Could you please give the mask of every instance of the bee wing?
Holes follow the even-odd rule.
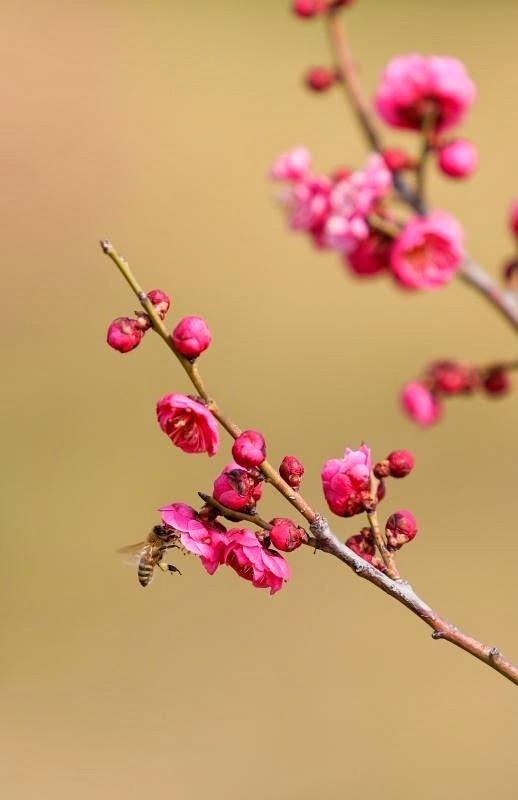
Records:
[[[146,541],[142,541],[137,543],[118,548],[116,552],[120,554],[126,554],[139,555],[142,551],[146,545]]]

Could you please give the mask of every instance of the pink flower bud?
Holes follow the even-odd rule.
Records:
[[[511,387],[511,381],[508,372],[500,367],[494,367],[489,370],[483,379],[483,386],[487,394],[498,396],[507,393]]]
[[[238,510],[253,510],[262,493],[262,483],[261,478],[244,469],[240,468],[238,464],[232,463],[225,467],[223,471],[215,480],[213,490],[213,495],[216,500],[229,509]]]
[[[147,297],[154,307],[158,315],[163,320],[170,307],[170,297],[163,291],[159,289],[154,289],[147,292]]]
[[[315,16],[325,10],[325,2],[322,0],[294,0],[292,7],[293,12],[298,16],[302,18],[310,18]]]
[[[416,536],[418,530],[416,521],[414,516],[410,511],[402,510],[391,515],[387,521],[385,530],[388,547],[393,550],[397,550]]]
[[[408,475],[412,471],[415,462],[413,454],[406,450],[398,450],[392,452],[388,455],[387,460],[391,477],[398,478],[402,478]]]
[[[304,465],[294,456],[288,456],[290,455],[284,457],[279,469],[280,474],[284,481],[297,491],[300,487],[301,482],[304,471]]]
[[[394,172],[406,169],[411,169],[415,167],[415,161],[405,150],[398,148],[387,148],[382,151],[382,155],[388,169],[392,172]]]
[[[246,468],[252,468],[260,466],[264,461],[266,457],[266,447],[264,437],[258,432],[253,430],[249,430],[242,433],[235,441],[232,448],[232,455],[239,466]]]
[[[375,556],[376,552],[373,536],[370,528],[363,528],[360,533],[350,537],[345,543],[351,550],[380,571],[385,572],[386,569],[381,559]]]
[[[139,326],[137,320],[126,317],[123,317],[113,320],[108,329],[107,336],[107,342],[109,346],[121,353],[126,353],[137,347],[140,343],[143,337],[143,332]]]
[[[478,384],[478,373],[475,367],[468,364],[459,362],[445,360],[432,363],[429,367],[427,373],[433,388],[447,395],[452,395],[471,392]]]
[[[322,66],[312,68],[305,74],[305,83],[307,87],[316,92],[322,92],[328,89],[336,82],[337,78],[336,70]]]
[[[356,243],[355,248],[345,255],[345,262],[356,276],[363,278],[367,278],[377,274],[389,268],[390,252],[392,244],[392,239],[377,231],[370,230],[368,237]]]
[[[410,418],[423,427],[427,427],[437,422],[441,415],[442,411],[442,407],[438,400],[427,387],[418,382],[409,382],[404,388],[401,395],[401,402],[404,410]]]
[[[509,225],[512,232],[518,237],[518,199],[515,199],[511,204],[509,210]]]
[[[291,520],[286,518],[275,518],[270,521],[272,527],[269,533],[271,543],[279,550],[286,552],[290,552],[296,549],[303,543],[308,542],[308,537],[305,531]]]
[[[209,347],[212,339],[209,329],[204,319],[196,316],[187,316],[182,319],[175,328],[171,335],[174,344],[177,350],[187,358],[192,359],[196,358]]]
[[[441,171],[448,176],[455,178],[465,178],[472,174],[476,169],[478,165],[478,156],[477,151],[473,143],[466,139],[458,138],[440,146],[438,153],[438,164]]]

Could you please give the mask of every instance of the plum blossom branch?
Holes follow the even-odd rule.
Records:
[[[341,8],[337,8],[327,15],[329,36],[341,81],[367,141],[372,148],[378,152],[382,152],[382,141],[371,116],[370,107],[362,88],[341,16]],[[473,260],[470,255],[466,252],[458,274],[462,280],[476,290],[491,303],[514,328],[518,331],[518,294],[501,288],[480,264]],[[429,148],[425,142],[418,172],[418,191],[412,190],[398,171],[394,171],[392,176],[395,189],[406,204],[420,214],[427,214],[427,207],[422,196],[424,165]]]
[[[298,492],[293,489],[266,460],[258,467],[271,485],[295,507],[310,524],[311,538],[300,528],[297,545],[303,543],[334,556],[351,568],[356,573],[398,601],[432,628],[434,638],[443,638],[487,664],[518,686],[518,668],[510,662],[494,647],[489,647],[462,632],[435,612],[417,595],[409,584],[400,578],[390,553],[383,539],[375,511],[371,504],[377,502],[370,497],[368,515],[372,531],[385,563],[386,574],[337,538],[324,518],[316,513]],[[179,352],[154,306],[137,281],[125,259],[120,257],[109,241],[101,241],[102,250],[115,264],[139,300],[149,320],[149,324],[164,341],[179,361],[210,412],[223,426],[234,440],[241,439],[240,430],[221,410],[208,393],[195,364]],[[222,535],[217,527],[205,526],[194,510],[179,504],[161,509],[163,521],[170,525],[181,517],[186,520],[185,533],[193,548],[204,558],[207,571],[214,571],[217,565],[202,549],[207,537],[215,541]],[[250,522],[273,535],[277,523],[287,522],[292,526],[289,520],[274,520],[274,526],[255,514],[228,508],[213,497],[201,493],[202,500],[232,520]],[[365,476],[370,483],[370,494],[379,499],[379,484],[372,474],[369,449],[364,446],[356,453],[349,451],[349,462],[356,479],[362,484]],[[411,470],[413,462],[404,450],[390,454],[387,461],[376,464],[374,472],[390,468],[394,477],[402,477]],[[258,539],[248,531],[231,531],[230,555],[236,569],[250,569],[250,564],[240,565],[236,560],[236,547],[241,539],[249,550],[254,551]],[[342,462],[332,459],[328,464],[329,492],[337,485],[333,481]],[[280,555],[270,552],[260,552],[261,558],[269,558],[279,570]],[[415,525],[413,531],[405,535],[407,541],[415,535]],[[276,592],[282,583],[282,574],[277,579]],[[358,512],[353,509],[348,509],[346,515]],[[405,511],[392,516],[402,517]],[[202,540],[198,539],[201,528]]]

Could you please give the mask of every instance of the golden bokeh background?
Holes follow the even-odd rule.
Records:
[[[461,626],[518,658],[516,563],[516,397],[449,402],[443,424],[424,433],[403,419],[394,401],[400,386],[433,357],[451,356],[480,362],[517,356],[512,331],[486,303],[460,282],[434,294],[406,295],[383,279],[362,284],[347,277],[332,254],[318,254],[303,236],[289,235],[265,175],[276,153],[302,141],[311,148],[318,169],[362,162],[365,147],[338,90],[324,97],[307,96],[299,81],[305,67],[328,59],[322,24],[295,22],[284,0],[257,3],[88,0],[8,0],[2,4],[2,78],[3,360],[2,755],[2,792],[13,800],[168,797],[260,800],[334,798],[447,800],[516,797],[516,711],[513,685],[458,650],[432,639],[423,624],[330,558],[298,551],[291,558],[295,580],[276,598],[252,589],[227,569],[208,579],[195,559],[181,557],[182,578],[159,576],[145,593],[113,551],[142,536],[157,519],[155,508],[172,500],[194,501],[229,457],[226,445],[215,459],[188,457],[172,447],[155,424],[154,403],[164,392],[189,390],[186,380],[161,343],[150,335],[136,352],[123,358],[104,345],[109,319],[132,311],[136,304],[96,242],[110,236],[148,288],[163,287],[174,297],[168,323],[189,312],[207,316],[215,338],[201,365],[212,393],[239,423],[265,432],[274,464],[293,451],[306,462],[305,495],[320,506],[320,463],[365,439],[379,458],[398,446],[416,453],[417,468],[409,479],[392,484],[383,511],[410,506],[420,522],[420,537],[400,557],[400,567],[423,596]],[[456,55],[465,61],[479,88],[479,99],[464,130],[480,149],[480,171],[466,184],[431,178],[434,204],[452,210],[465,225],[471,250],[495,273],[513,246],[504,226],[507,204],[518,191],[516,140],[518,128],[518,4],[510,2],[363,2],[346,15],[367,88],[372,92],[378,71],[391,55],[415,50]],[[263,514],[284,514],[288,510],[269,492]],[[335,521],[343,537],[355,531],[355,521]]]

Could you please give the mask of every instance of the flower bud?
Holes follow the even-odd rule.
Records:
[[[389,463],[387,459],[376,463],[373,468],[374,475],[380,480],[389,476],[390,474],[390,467]]]
[[[270,541],[274,547],[281,551],[290,552],[296,549],[303,543],[308,542],[308,537],[305,531],[291,520],[286,518],[275,518],[270,521],[272,527],[269,533]]]
[[[232,448],[232,454],[235,460],[241,467],[249,468],[259,467],[264,461],[266,457],[266,447],[264,437],[258,432],[253,430],[249,430],[244,432],[236,439]]]
[[[381,153],[387,167],[392,172],[394,172],[406,169],[411,169],[415,167],[415,161],[405,150],[398,148],[385,148]]]
[[[294,456],[288,456],[290,455],[284,457],[279,469],[280,474],[284,481],[294,489],[298,491],[304,472],[304,465]]]
[[[442,406],[434,394],[424,385],[418,382],[409,382],[404,388],[401,395],[401,402],[404,410],[410,418],[423,427],[427,427],[437,422],[442,413]]]
[[[464,178],[469,176],[476,170],[478,163],[478,156],[477,151],[473,143],[466,139],[459,138],[441,145],[438,151],[438,165],[440,169],[445,175],[455,178]]]
[[[385,530],[388,547],[393,550],[397,550],[416,536],[418,530],[416,521],[414,516],[410,511],[402,510],[391,515],[387,521]]]
[[[505,264],[503,268],[503,276],[508,288],[512,291],[518,292],[518,259],[512,259]]]
[[[509,215],[508,219],[510,228],[514,235],[518,237],[518,199],[515,199],[511,204],[509,211]]]
[[[323,92],[330,88],[337,81],[337,75],[336,70],[322,66],[318,66],[310,69],[306,74],[304,80],[307,87],[312,90],[318,92]]]
[[[147,292],[147,299],[151,302],[160,318],[163,320],[170,307],[170,297],[163,291],[159,289],[154,289]]]
[[[487,394],[494,395],[502,395],[508,392],[512,386],[508,372],[500,367],[494,367],[487,371],[487,372],[483,379],[483,387]]]
[[[473,366],[464,363],[444,360],[432,363],[428,369],[428,375],[434,388],[444,394],[452,395],[471,392],[478,384],[478,372]]]
[[[398,450],[392,452],[388,455],[387,460],[391,477],[398,478],[402,478],[408,475],[412,471],[415,462],[412,453],[406,450]]]
[[[372,531],[368,528],[363,528],[360,533],[353,536],[346,540],[345,545],[351,549],[355,553],[379,570],[385,573],[386,569],[382,560],[375,556],[376,551]]]
[[[311,18],[322,12],[325,8],[325,3],[321,0],[294,0],[292,7],[294,14],[302,18]]]
[[[246,470],[241,468],[236,464],[229,464],[224,470],[215,480],[213,488],[213,495],[216,500],[228,508],[235,510],[253,510],[257,501],[259,500],[262,494],[262,484],[260,479]]]
[[[122,353],[126,353],[137,347],[140,343],[143,337],[143,332],[138,325],[137,320],[126,317],[123,317],[113,320],[108,329],[107,336],[107,343],[114,349]]]
[[[177,350],[187,358],[192,359],[196,358],[209,347],[212,339],[210,331],[204,319],[196,316],[187,316],[182,319],[175,328],[171,335],[172,340]]]

